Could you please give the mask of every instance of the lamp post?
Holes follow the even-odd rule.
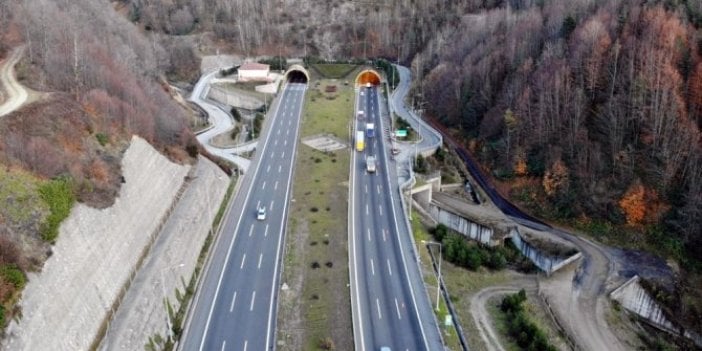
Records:
[[[439,248],[439,260],[438,267],[437,286],[436,307],[436,311],[439,311],[440,292],[441,274],[442,251],[442,244],[438,242],[428,241],[423,241],[425,240],[421,241],[426,245],[428,250],[430,245],[437,245]]]

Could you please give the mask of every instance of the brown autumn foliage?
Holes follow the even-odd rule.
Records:
[[[646,192],[644,186],[639,182],[634,182],[629,188],[619,201],[619,205],[625,213],[627,225],[634,226],[640,225],[645,218],[646,212]]]
[[[648,194],[657,194],[657,210],[646,211],[641,223],[662,225],[686,246],[691,257],[702,257],[702,220],[695,209],[701,207],[700,197],[702,143],[700,131],[702,98],[702,32],[690,23],[685,10],[676,11],[651,3],[604,1],[596,4],[585,1],[550,1],[542,5],[505,6],[460,17],[459,26],[444,30],[439,37],[453,44],[440,47],[430,44],[413,60],[413,71],[424,77],[423,84],[415,90],[427,100],[430,113],[445,124],[459,127],[484,146],[476,155],[497,174],[522,174],[523,170],[517,167],[523,154],[528,174],[542,178],[546,193],[556,193],[550,160],[561,158],[563,168],[569,171],[570,185],[555,199],[556,212],[568,220],[582,216],[625,224],[627,219],[609,215],[637,177]],[[512,111],[520,123],[507,125],[503,111]]]
[[[542,183],[545,193],[549,196],[553,196],[560,192],[567,191],[569,183],[569,172],[567,168],[559,157],[552,165],[544,174]]]
[[[120,187],[121,157],[132,135],[139,134],[174,160],[186,162],[192,158],[184,151],[187,146],[197,144],[185,118],[187,112],[164,91],[159,83],[170,64],[167,53],[156,42],[148,40],[135,28],[116,13],[108,3],[89,1],[6,0],[0,2],[0,57],[19,44],[25,45],[24,56],[16,68],[22,84],[47,93],[38,100],[0,119],[0,165],[9,169],[23,169],[40,178],[47,179],[60,176],[70,176],[78,200],[95,207],[105,207],[111,204]],[[25,223],[6,223],[0,215],[0,265],[14,264],[24,272],[40,268],[51,249],[39,238],[36,214]],[[0,280],[0,301],[4,302],[16,289]],[[178,64],[188,63],[183,70],[194,70],[191,56],[182,59]],[[175,51],[185,57],[184,50]]]

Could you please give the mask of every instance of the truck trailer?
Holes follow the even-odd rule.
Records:
[[[365,147],[364,132],[362,131],[357,131],[356,134],[356,140],[355,138],[356,145],[356,149],[358,152],[362,152],[363,151]]]

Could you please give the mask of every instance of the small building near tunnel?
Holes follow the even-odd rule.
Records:
[[[270,65],[253,62],[246,62],[238,68],[238,77],[237,77],[239,81],[269,81]]]

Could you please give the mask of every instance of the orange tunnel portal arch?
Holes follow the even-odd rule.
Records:
[[[372,86],[376,86],[380,85],[381,77],[379,73],[374,70],[368,69],[361,71],[358,75],[356,79],[356,86],[362,86],[367,85],[369,82]]]

